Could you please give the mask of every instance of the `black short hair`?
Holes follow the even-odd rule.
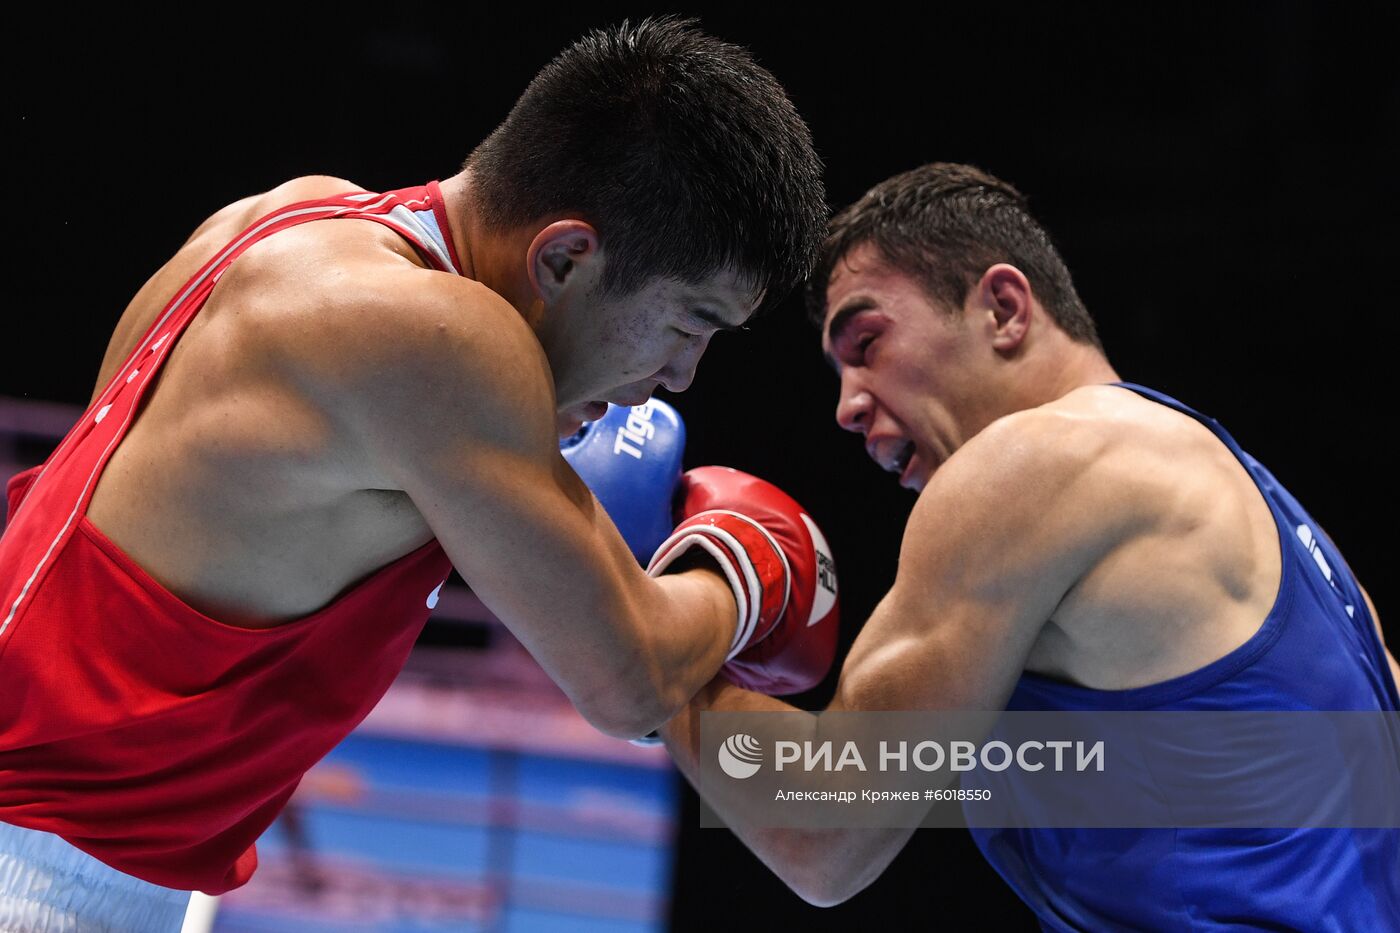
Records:
[[[729,266],[765,293],[764,308],[779,302],[812,271],[827,215],[820,160],[813,149],[810,131],[773,75],[755,63],[749,51],[699,32],[694,19],[662,17],[588,33],[540,70],[504,121],[466,160],[482,222],[494,229],[514,229],[551,214],[574,213],[597,228],[606,257],[602,285],[610,292],[629,292],[661,275],[693,284]]]
[[[881,182],[831,220],[814,276],[808,281],[807,300],[809,315],[820,328],[826,315],[826,292],[836,264],[856,247],[868,242],[895,268],[919,282],[929,296],[958,311],[986,269],[1000,261],[1019,267],[1051,317],[1070,338],[1102,348],[1095,325],[1077,293],[1069,272],[1046,230],[1030,214],[1025,197],[1012,185],[972,165],[937,162],[908,171]]]

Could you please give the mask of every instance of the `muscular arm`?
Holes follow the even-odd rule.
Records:
[[[352,321],[333,337],[342,351],[322,361],[321,389],[353,440],[351,451],[366,457],[385,487],[406,492],[465,579],[544,667],[586,718],[605,732],[627,738],[645,734],[675,713],[719,668],[734,628],[736,612],[728,587],[716,573],[701,569],[653,580],[645,576],[598,502],[559,455],[552,384],[543,351],[517,312],[498,296],[474,282],[429,272],[406,263],[402,271],[377,273],[355,312],[375,324],[361,328]],[[405,295],[413,296],[413,307],[403,310]]]
[[[916,505],[906,529],[896,582],[862,629],[844,665],[831,710],[1002,710],[1039,632],[1067,591],[1132,527],[1137,515],[1129,500],[1095,464],[1095,438],[1065,436],[1076,428],[1057,415],[1026,411],[990,426],[935,475]],[[819,906],[840,903],[876,879],[907,841],[913,829],[802,830],[765,828],[763,806],[739,793],[720,796],[738,785],[707,789],[707,800],[752,850],[802,898]],[[696,781],[700,713],[704,711],[796,711],[789,705],[718,682],[711,684],[662,732],[681,770]],[[807,717],[814,738],[821,725],[819,715]]]

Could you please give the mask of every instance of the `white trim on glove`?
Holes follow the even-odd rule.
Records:
[[[762,608],[763,586],[748,550],[732,533],[714,524],[702,523],[707,516],[725,515],[739,520],[758,530],[777,556],[783,568],[783,594],[781,606],[774,618],[775,624],[786,610],[791,596],[792,575],[786,554],[767,529],[751,517],[726,509],[714,509],[701,512],[689,518],[659,546],[648,565],[647,574],[655,578],[693,546],[700,546],[715,559],[730,585],[736,599],[737,617],[735,631],[725,659],[726,663],[748,646],[758,624]]]

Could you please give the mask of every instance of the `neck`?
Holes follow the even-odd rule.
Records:
[[[1029,374],[1023,373],[1014,383],[1018,388],[1017,409],[1037,407],[1060,398],[1079,388],[1121,381],[1120,377],[1098,347],[1074,341],[1057,329],[1052,336],[1053,352],[1037,354],[1021,363],[1032,370]]]
[[[1065,340],[1069,344],[1058,378],[1054,383],[1053,398],[1059,398],[1078,388],[1121,381],[1121,378],[1098,347],[1088,344]]]
[[[463,266],[462,273],[502,296],[537,330],[543,307],[529,280],[524,258],[529,243],[520,243],[520,236],[510,234],[502,235],[486,229],[477,211],[469,172],[464,170],[440,183],[453,242]]]

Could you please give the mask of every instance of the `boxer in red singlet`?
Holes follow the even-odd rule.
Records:
[[[676,562],[670,574],[648,577],[558,449],[558,441],[611,403],[639,405],[658,387],[685,390],[713,333],[742,324],[801,280],[815,256],[825,212],[819,166],[806,128],[776,81],[741,49],[709,38],[684,21],[656,20],[584,37],[541,72],[503,123],[447,181],[378,194],[333,177],[303,177],[216,211],[134,297],[114,330],[89,410],[46,463],[9,484],[9,525],[0,541],[0,926],[52,909],[14,893],[31,871],[74,889],[101,869],[134,882],[111,904],[72,908],[77,922],[159,930],[184,910],[166,889],[222,892],[245,882],[257,863],[252,845],[290,796],[302,774],[367,714],[400,667],[453,564],[597,727],[624,738],[645,734],[674,713],[736,652],[745,596],[705,561]],[[734,555],[772,595],[800,590],[802,554],[753,562]],[[780,641],[782,607],[755,600],[754,615]],[[44,856],[50,833],[68,849]],[[149,912],[116,915],[146,898]],[[428,106],[412,119],[449,118]]]

